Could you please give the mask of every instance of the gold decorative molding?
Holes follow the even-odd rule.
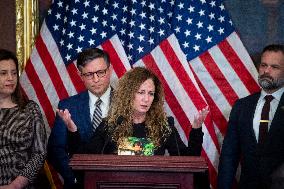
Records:
[[[35,38],[39,31],[39,15],[38,0],[15,0],[16,6],[16,52],[19,62],[19,67],[21,72],[24,68],[26,63],[31,53],[32,49],[34,45]]]

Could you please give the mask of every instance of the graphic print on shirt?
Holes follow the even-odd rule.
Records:
[[[153,156],[154,154],[154,150],[155,146],[154,145],[150,140],[146,138],[128,137],[129,138],[125,138],[122,143],[118,146],[118,155],[132,155],[149,156]]]

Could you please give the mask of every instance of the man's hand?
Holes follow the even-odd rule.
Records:
[[[71,115],[68,109],[63,110],[57,109],[56,110],[56,111],[58,114],[62,119],[70,132],[75,132],[77,131],[77,127],[73,121],[71,117]]]

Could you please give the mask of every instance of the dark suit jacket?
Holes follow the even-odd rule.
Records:
[[[67,141],[67,132],[68,130],[63,121],[57,114],[56,119],[49,138],[48,147],[48,160],[56,170],[60,173],[64,180],[64,187],[67,188],[73,184],[75,178],[73,172],[69,166],[69,152],[68,154],[69,149]],[[72,119],[80,131],[80,135],[83,143],[85,143],[90,140],[93,134],[91,120],[90,116],[89,97],[88,90],[78,94],[70,97],[59,102],[58,109],[68,109],[71,114]]]
[[[264,148],[259,148],[253,129],[253,119],[257,103],[261,93],[256,93],[237,101],[233,107],[230,115],[228,129],[223,144],[220,158],[218,176],[218,189],[228,189],[232,188],[232,184],[234,179],[239,160],[241,161],[241,175],[239,185],[240,188],[255,189],[265,189],[270,187],[271,183],[271,175],[274,170],[283,163],[284,159],[284,112],[283,108],[284,104],[284,94],[282,96],[275,114],[270,127],[268,135],[264,143]]]

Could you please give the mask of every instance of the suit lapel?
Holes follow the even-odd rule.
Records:
[[[260,93],[256,93],[256,94],[252,96],[251,103],[248,103],[248,113],[247,111],[248,118],[247,116],[248,120],[248,124],[250,135],[253,139],[255,147],[256,145],[257,147],[257,142],[255,133],[253,127],[253,120],[257,104],[258,101],[260,96]]]
[[[85,125],[87,130],[88,130],[88,129],[91,125],[90,111],[89,102],[89,95],[87,91],[86,91],[81,94],[80,98],[77,103],[78,103],[78,115],[80,115],[79,119],[82,120],[79,122],[83,123],[87,123],[83,125]]]

